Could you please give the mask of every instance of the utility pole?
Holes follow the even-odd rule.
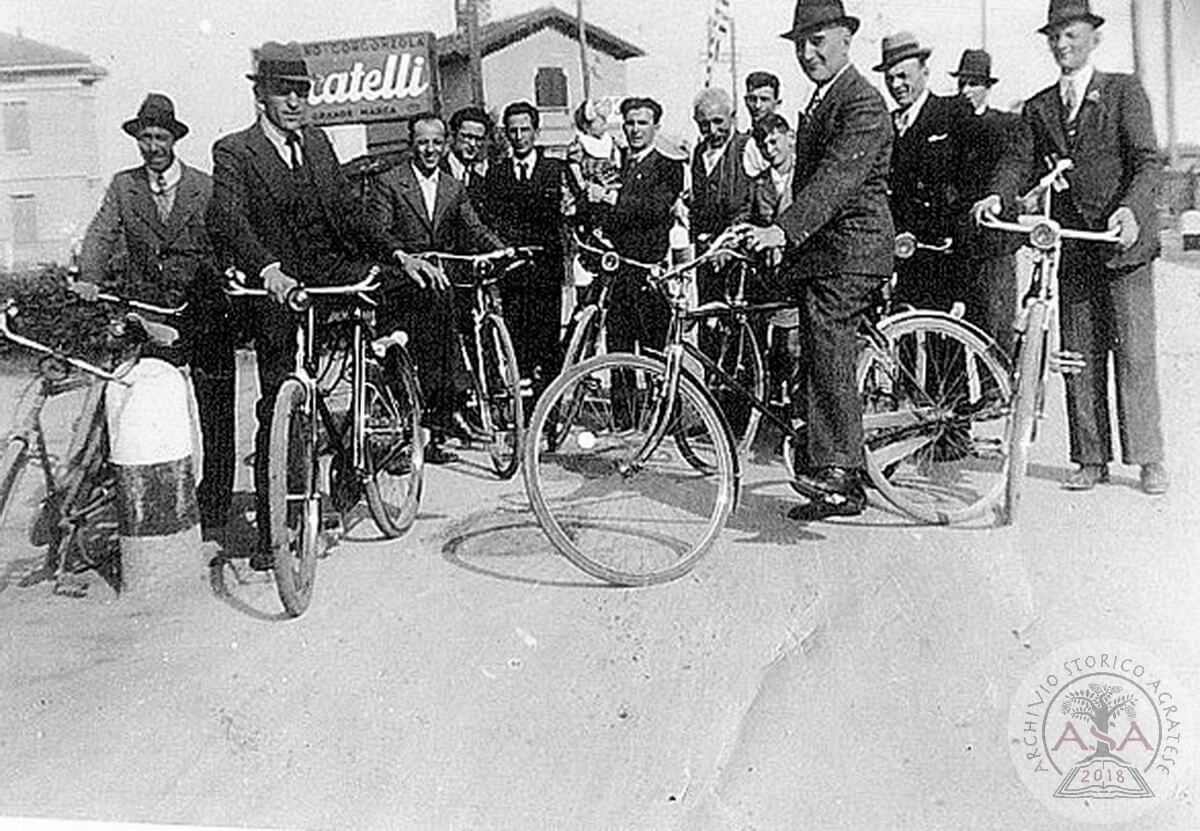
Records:
[[[1166,100],[1167,146],[1169,164],[1173,167],[1178,167],[1177,149],[1175,77],[1173,47],[1173,0],[1163,0],[1163,10],[1162,15]]]
[[[576,0],[576,11],[582,87],[583,101],[591,100],[591,80],[586,38],[586,25],[583,0]]]
[[[458,26],[460,32],[465,32],[468,48],[468,71],[472,104],[478,106],[484,106],[484,94],[482,70],[482,57],[479,30],[479,13],[477,0],[457,0]]]
[[[730,46],[730,60],[731,82],[730,96],[733,102],[733,114],[734,124],[736,127],[738,92],[737,54],[736,25],[735,19],[731,16],[729,20]]]
[[[980,23],[981,27],[980,42],[980,48],[987,50],[988,32],[988,21],[987,0],[980,0]]]
[[[1133,63],[1133,74],[1141,78],[1143,72],[1141,34],[1141,24],[1138,0],[1130,0],[1130,14]]]

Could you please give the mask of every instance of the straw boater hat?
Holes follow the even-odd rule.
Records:
[[[914,34],[910,32],[904,31],[883,37],[881,48],[881,62],[872,69],[878,72],[885,72],[902,61],[912,58],[924,59],[930,56],[932,49],[922,47]]]
[[[122,125],[122,129],[132,137],[137,138],[141,131],[147,127],[160,127],[167,130],[178,140],[184,137],[189,131],[189,127],[175,118],[174,105],[170,98],[160,93],[149,93],[141,105],[135,118],[128,120]]]
[[[963,80],[975,80],[991,86],[999,80],[991,75],[991,57],[987,51],[979,49],[968,49],[963,52],[958,69],[948,74]]]
[[[312,83],[314,79],[309,75],[302,48],[298,43],[293,42],[286,44],[271,41],[265,43],[256,52],[256,72],[245,76],[252,81],[267,80],[288,80]]]
[[[1050,0],[1048,12],[1048,22],[1037,31],[1043,34],[1049,34],[1057,28],[1078,20],[1084,20],[1096,27],[1102,26],[1105,19],[1092,13],[1089,0]]]
[[[811,32],[837,25],[843,25],[853,34],[858,30],[860,23],[858,18],[846,14],[841,0],[797,0],[794,15],[794,23],[792,29],[782,34],[783,38],[795,41],[799,40]]]

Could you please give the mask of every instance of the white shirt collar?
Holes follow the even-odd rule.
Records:
[[[457,180],[462,181],[467,167],[457,155],[451,152],[447,157],[451,175]],[[478,176],[485,176],[487,169],[487,160],[483,159],[472,163],[471,168],[473,173]]]
[[[902,132],[908,129],[917,119],[924,104],[928,100],[930,93],[927,87],[910,106],[902,110],[897,110],[896,119],[897,128]]]
[[[849,61],[828,80],[822,84],[817,85],[815,89],[810,103],[815,104],[820,102],[837,81],[841,77],[847,72],[851,65]]]
[[[525,167],[526,173],[531,176],[537,161],[539,151],[535,148],[523,158],[519,158],[513,155],[512,158],[514,172],[519,165]]]
[[[423,199],[429,218],[433,218],[439,181],[439,170],[435,167],[433,171],[428,175],[422,172],[415,163],[411,164],[414,175],[421,190]]]
[[[164,188],[160,190],[158,184],[158,174],[151,170],[147,169],[150,190],[155,194],[170,190],[176,187],[181,179],[182,175],[182,165],[177,157],[172,160],[171,165],[165,170],[161,174],[165,184]]]
[[[273,146],[284,164],[290,167],[291,154],[287,142],[287,133],[279,128],[263,115],[260,115],[258,123],[267,139]]]
[[[642,150],[635,153],[631,153],[628,158],[629,161],[633,163],[639,163],[646,159],[655,148],[653,143],[652,143]]]

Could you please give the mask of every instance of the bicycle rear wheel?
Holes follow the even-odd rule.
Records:
[[[1009,451],[1006,429],[1011,393],[1008,367],[992,343],[949,316],[935,313],[916,313],[887,318],[879,326],[888,347],[872,343],[860,354],[856,373],[863,404],[866,471],[873,485],[889,502],[910,516],[927,523],[945,524],[972,520],[994,508],[1003,491]]]
[[[1002,524],[1009,524],[1015,521],[1025,478],[1036,415],[1039,381],[1042,377],[1046,358],[1046,335],[1044,331],[1048,310],[1044,303],[1034,301],[1027,310],[1023,336],[1017,346],[1016,387],[1011,403],[1007,437],[1010,453],[1006,472],[1004,501],[1000,519]]]
[[[363,408],[366,419],[364,427],[365,489],[368,506],[379,530],[385,537],[394,538],[405,532],[413,523],[418,513],[423,487],[424,458],[419,394],[412,364],[402,347],[393,344],[381,359],[369,353],[364,361],[366,400]]]
[[[520,461],[523,438],[524,407],[521,395],[520,374],[511,337],[502,318],[494,314],[488,314],[481,323],[480,335],[481,372],[485,394],[480,409],[483,427],[489,441],[488,448],[495,472],[502,479],[512,478]]]
[[[577,364],[595,355],[598,345],[601,316],[599,307],[590,303],[582,309],[574,321],[560,374],[564,374]],[[577,388],[576,395],[563,402],[561,412],[553,413],[546,432],[546,439],[551,450],[555,449],[566,434],[566,428],[560,426],[572,423],[578,415],[582,400],[582,388]]]
[[[555,547],[579,568],[598,578],[618,585],[639,586],[675,579],[692,569],[718,536],[735,502],[737,467],[728,432],[709,396],[687,375],[680,377],[674,401],[668,396],[666,364],[650,358],[620,353],[591,358],[560,376],[545,391],[534,412],[525,451],[525,485],[539,523]],[[689,440],[712,448],[713,470],[697,470],[665,436],[684,434]],[[554,448],[549,447],[542,437],[552,428],[563,438]]]
[[[297,378],[288,378],[283,383],[276,398],[270,435],[268,493],[270,516],[270,536],[277,590],[287,613],[294,617],[303,613],[310,603],[321,545],[320,522],[321,506],[316,477],[317,467],[316,453],[315,406],[305,385]]]

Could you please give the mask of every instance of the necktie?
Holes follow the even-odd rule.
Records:
[[[895,124],[898,135],[903,136],[909,125],[909,109],[905,109],[897,112],[895,118]]]
[[[296,133],[292,132],[288,132],[286,138],[286,142],[289,152],[289,163],[292,170],[298,170],[303,162],[301,148],[302,146],[300,136]]]
[[[171,205],[168,195],[167,184],[164,174],[156,172],[154,182],[154,199],[157,211],[161,222],[166,223],[169,217]]]
[[[815,111],[821,102],[821,98],[818,90],[815,89],[805,109],[804,114],[805,119],[811,119]]]
[[[523,183],[528,180],[528,172],[526,164],[522,161],[517,162],[517,177],[518,181]]]
[[[1062,93],[1062,98],[1065,115],[1065,120],[1069,122],[1073,119],[1077,100],[1075,86],[1073,83],[1067,82],[1064,86]]]

